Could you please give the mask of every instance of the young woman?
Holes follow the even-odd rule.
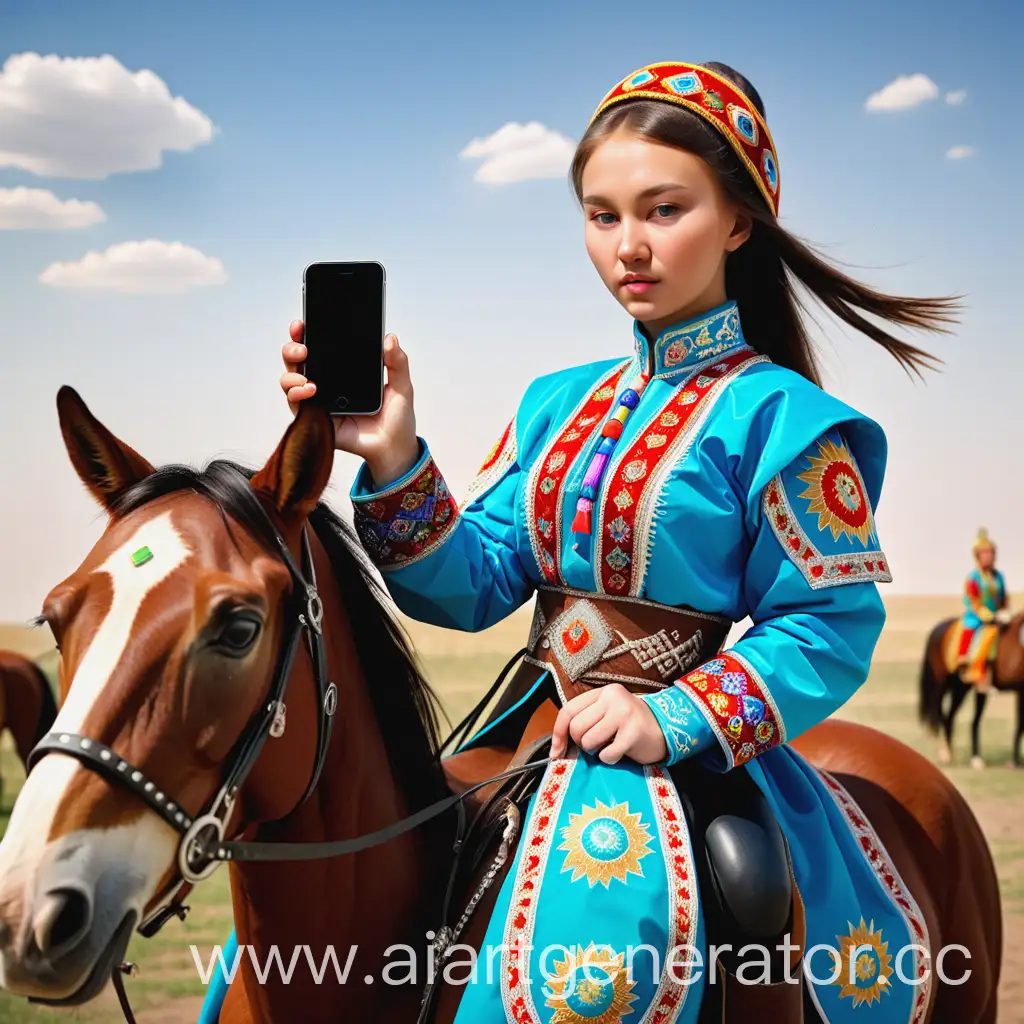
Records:
[[[518,851],[492,911],[477,979],[463,994],[458,1022],[693,1021],[714,980],[705,956],[708,942],[761,943],[772,953],[743,979],[760,981],[754,1005],[770,1020],[799,1019],[800,987],[779,982],[789,957],[773,950],[789,931],[836,951],[811,960],[814,996],[829,1021],[851,1020],[857,1007],[874,1004],[874,1020],[908,1021],[923,997],[912,951],[897,970],[892,953],[917,939],[918,913],[911,900],[894,901],[866,858],[843,796],[786,743],[839,709],[864,681],[885,614],[875,584],[892,579],[873,522],[886,460],[886,439],[879,425],[823,392],[794,289],[799,283],[835,315],[917,372],[930,358],[878,324],[938,330],[953,312],[950,300],[901,298],[878,293],[840,273],[779,225],[780,166],[758,94],[746,79],[722,64],[672,63],[642,67],[603,99],[576,150],[571,177],[583,209],[586,248],[605,285],[636,322],[620,358],[570,368],[533,381],[461,506],[455,503],[425,441],[417,437],[410,363],[395,336],[386,339],[387,390],[378,416],[337,421],[337,447],[366,460],[352,491],[359,534],[400,608],[416,619],[469,631],[486,628],[538,595],[529,656],[494,718],[467,745],[517,745],[528,720],[556,702],[551,763],[523,820]],[[293,409],[316,391],[296,369],[305,357],[301,322],[294,322],[280,382]],[[744,957],[725,952],[714,978],[734,987]],[[753,627],[722,651],[729,626],[749,616]],[[500,971],[483,971],[501,945]],[[678,970],[663,969],[674,949]]]

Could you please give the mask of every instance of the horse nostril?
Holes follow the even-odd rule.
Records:
[[[68,951],[80,942],[87,933],[91,923],[91,904],[86,895],[78,889],[60,888],[46,893],[34,917],[33,932],[37,947],[42,954],[52,958]]]

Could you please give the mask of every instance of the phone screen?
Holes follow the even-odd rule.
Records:
[[[313,401],[333,414],[375,414],[381,407],[383,382],[384,293],[384,267],[374,262],[346,263],[314,263],[307,266],[304,278],[304,314],[307,357],[304,373],[318,387]]]

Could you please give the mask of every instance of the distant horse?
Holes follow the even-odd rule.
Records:
[[[50,730],[57,713],[55,701],[49,682],[35,662],[15,652],[0,650],[0,736],[6,730],[10,732],[18,755],[24,766],[33,747]],[[0,773],[0,795],[2,795],[3,779]]]
[[[76,571],[49,593],[42,612],[61,644],[64,701],[53,732],[41,745],[0,847],[0,980],[7,990],[45,1002],[79,1004],[96,996],[115,973],[136,923],[173,901],[181,878],[200,881],[217,866],[210,851],[248,848],[251,856],[311,843],[350,839],[394,823],[449,792],[437,755],[432,699],[339,521],[319,500],[334,461],[330,418],[306,402],[266,465],[251,477],[221,461],[200,470],[154,467],[101,426],[74,392],[64,387],[57,398],[62,429],[71,460],[85,483],[111,514],[107,529]],[[220,1022],[367,1021],[416,1022],[421,1003],[416,985],[357,983],[379,974],[386,948],[402,942],[421,950],[425,928],[437,928],[451,858],[452,818],[447,815],[371,850],[339,857],[265,862],[241,857],[229,865],[237,943],[249,947],[221,1010]],[[998,882],[987,845],[970,808],[940,771],[905,745],[873,729],[831,719],[793,744],[836,777],[859,804],[918,908],[933,951],[955,943],[970,950],[969,973],[963,984],[922,987],[914,1021],[995,1022],[1002,939]],[[352,953],[352,984],[317,984],[312,971],[255,973],[272,951],[306,948],[319,960],[326,947]],[[486,870],[494,880],[458,941],[479,951],[493,901],[514,859],[515,838],[503,868],[486,855],[451,904],[453,923]],[[445,978],[432,1020],[452,1022],[462,989]]]
[[[958,671],[950,672],[948,652],[955,636],[958,619],[945,619],[935,626],[927,639],[920,673],[919,720],[935,734],[941,734],[939,761],[949,763],[952,757],[953,728],[956,715],[971,689],[975,689],[975,708],[971,731],[972,766],[979,769],[985,766],[980,750],[980,725],[988,697],[973,684],[965,683]],[[1021,748],[1024,737],[1024,611],[1016,616],[1001,630],[993,672],[992,686],[997,690],[1016,691],[1017,711],[1012,743],[1012,765],[1019,769],[1022,764]]]

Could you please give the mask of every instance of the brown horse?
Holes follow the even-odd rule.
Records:
[[[327,416],[310,407],[300,412],[267,464],[248,481],[222,462],[196,470],[154,468],[96,421],[73,391],[62,389],[57,402],[69,456],[85,483],[112,514],[107,529],[77,571],[51,591],[43,610],[60,642],[63,704],[54,736],[97,747],[85,761],[53,752],[34,764],[0,849],[0,981],[12,992],[47,1001],[83,1002],[103,988],[138,919],[165,900],[185,866],[167,799],[188,822],[209,805],[253,718],[272,711],[275,724],[230,812],[227,833],[273,842],[313,842],[360,835],[397,821],[447,790],[436,757],[432,699],[337,521],[319,501],[332,464],[333,433]],[[367,853],[303,863],[234,863],[229,866],[237,941],[249,948],[222,1009],[221,1022],[416,1021],[418,986],[374,984],[387,947],[403,942],[423,951],[425,928],[435,926],[450,853],[451,820],[439,819]],[[903,745],[871,729],[830,721],[806,734],[796,746],[840,778],[866,812],[923,914],[934,950],[956,942],[970,949],[970,978],[955,987],[935,982],[924,1020],[994,1022],[1002,942],[998,886],[986,843],[967,805],[939,771]],[[271,696],[289,633],[290,590],[307,520],[311,527],[311,557],[320,594],[326,659],[337,688],[334,730],[318,777],[321,674],[315,655],[299,649],[287,687],[287,715]],[[320,956],[332,944],[341,963],[355,946],[348,984],[317,984],[303,964],[287,984],[278,970],[261,984],[253,963],[264,964],[275,944],[285,960],[304,943]],[[459,942],[478,947],[501,880],[499,874]],[[443,987],[434,1020],[452,1022],[460,994],[458,984]],[[271,515],[278,533],[268,533],[260,506]],[[312,777],[318,778],[311,799],[302,800]]]
[[[950,764],[955,716],[971,690],[975,690],[975,707],[971,730],[972,766],[979,769],[985,766],[980,750],[980,725],[989,695],[972,684],[965,683],[958,671],[950,672],[946,655],[959,619],[945,619],[935,626],[927,639],[920,673],[919,720],[935,734],[941,734],[939,761]],[[1015,617],[1001,630],[993,673],[992,684],[995,689],[1015,692],[1017,700],[1016,723],[1012,741],[1012,766],[1019,769],[1022,765],[1021,745],[1024,738],[1024,611]]]
[[[32,749],[51,728],[57,713],[54,696],[47,679],[35,662],[12,651],[0,651],[0,736],[6,730],[10,732],[18,755],[24,766]],[[2,792],[3,779],[0,774],[0,796]]]

